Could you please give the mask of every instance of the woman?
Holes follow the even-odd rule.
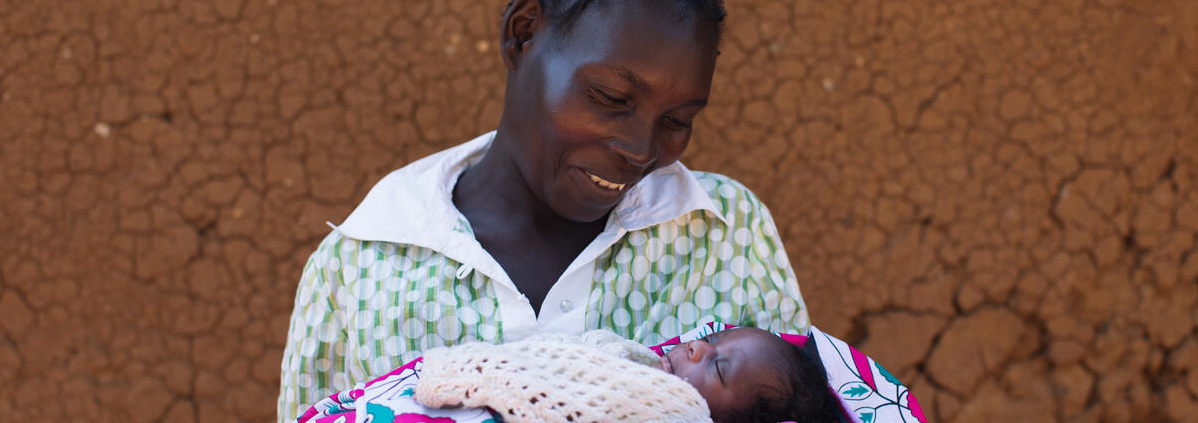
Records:
[[[497,342],[517,340],[542,330],[575,333],[603,327],[642,344],[660,343],[707,319],[796,333],[805,333],[809,320],[795,279],[767,209],[741,185],[720,175],[689,171],[677,161],[689,142],[692,122],[707,102],[724,13],[720,0],[514,0],[505,11],[499,43],[508,74],[503,114],[497,131],[405,166],[381,180],[351,215],[325,239],[306,265],[299,287],[284,358],[279,406],[280,421],[291,421],[307,404],[413,359],[424,349],[476,340]]]

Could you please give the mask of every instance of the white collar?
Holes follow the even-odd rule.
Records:
[[[452,190],[462,172],[482,159],[495,136],[495,130],[469,141],[426,157],[390,173],[374,186],[358,206],[337,230],[347,237],[356,239],[418,245],[442,252],[458,220],[462,216],[452,203]],[[615,223],[628,231],[638,230],[665,222],[697,210],[706,210],[727,225],[722,215],[702,185],[680,161],[652,172],[631,188],[613,212]]]

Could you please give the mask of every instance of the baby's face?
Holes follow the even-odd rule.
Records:
[[[674,347],[658,363],[659,367],[682,378],[694,386],[707,401],[712,417],[716,422],[729,421],[736,411],[750,405],[762,391],[762,388],[779,388],[782,382],[775,367],[770,365],[771,358],[778,354],[779,342],[787,342],[766,331],[754,328],[734,328]]]

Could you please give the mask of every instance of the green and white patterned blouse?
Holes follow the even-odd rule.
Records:
[[[497,262],[478,244],[467,221],[451,203],[452,188],[463,171],[483,157],[495,132],[425,158],[388,175],[376,185],[349,218],[326,237],[307,262],[299,285],[282,364],[279,422],[288,422],[321,398],[419,357],[425,349],[474,341],[501,342],[519,339],[542,330],[578,333],[602,327],[644,344],[659,344],[709,319],[791,333],[805,333],[810,321],[795,277],[768,210],[746,187],[723,175],[688,171],[680,162],[656,171],[631,188],[611,214],[604,231],[575,259],[548,293],[538,316]]]

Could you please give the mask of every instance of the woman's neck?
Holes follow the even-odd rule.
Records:
[[[500,264],[537,312],[549,290],[570,264],[595,238],[606,226],[606,218],[592,222],[574,222],[561,217],[539,199],[504,153],[501,145],[497,140],[480,162],[465,172],[454,186],[452,199],[455,206],[468,220],[480,245]]]
[[[454,204],[473,224],[476,219],[472,215],[486,215],[482,220],[494,220],[530,229],[560,218],[534,194],[506,153],[501,142],[495,141],[479,162],[465,171],[459,178],[452,191],[452,199]]]

